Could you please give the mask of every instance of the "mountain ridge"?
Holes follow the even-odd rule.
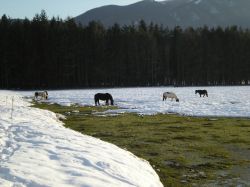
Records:
[[[250,10],[250,0],[237,0],[237,2],[232,0],[172,0],[164,1],[144,0],[126,6],[112,5],[108,5],[92,9],[76,17],[75,18],[76,22],[86,25],[91,21],[100,21],[106,27],[112,26],[115,22],[121,25],[127,25],[136,24],[142,19],[148,24],[151,22],[172,28],[176,26],[187,27],[191,26],[194,27],[200,27],[206,25],[210,27],[222,26],[223,27],[234,25],[242,27],[250,27]]]

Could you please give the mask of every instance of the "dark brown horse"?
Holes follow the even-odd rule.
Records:
[[[112,95],[108,93],[97,93],[97,95],[96,93],[94,97],[95,103],[95,105],[100,105],[99,100],[103,100],[106,101],[106,105],[108,105],[109,104],[109,100],[111,105],[114,105],[114,101]]]
[[[197,94],[197,92],[200,96],[200,98],[203,94],[203,97],[207,96],[208,98],[208,95],[207,90],[195,90],[195,94]]]

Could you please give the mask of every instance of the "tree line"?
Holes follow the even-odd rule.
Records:
[[[153,86],[173,85],[178,86],[219,85],[229,85],[250,84],[250,31],[233,26],[225,28],[209,28],[205,26],[200,28],[191,28],[183,29],[177,26],[173,29],[165,28],[163,26],[152,23],[148,25],[142,20],[135,25],[123,26],[116,24],[106,29],[100,22],[91,22],[85,26],[79,25],[72,19],[63,20],[59,18],[48,19],[46,13],[43,11],[32,19],[16,20],[3,15],[0,20],[0,88],[9,89],[45,89],[101,87]]]

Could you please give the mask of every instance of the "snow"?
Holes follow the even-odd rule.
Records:
[[[169,114],[170,113],[177,113],[182,115],[195,116],[213,116],[236,117],[250,117],[250,86],[236,86],[234,87],[165,87],[143,88],[94,89],[72,90],[49,91],[49,98],[48,102],[52,102],[67,106],[73,104],[77,103],[81,105],[94,105],[94,94],[100,92],[106,93],[107,92],[113,95],[115,103],[120,109],[109,111],[111,113],[117,113],[132,112],[140,114],[151,115],[159,113]],[[179,103],[169,100],[162,102],[162,94],[167,91],[174,92],[180,100]],[[199,95],[195,95],[195,89],[206,89],[208,92],[208,97],[199,97]],[[34,92],[21,92],[21,94],[28,96],[32,96]]]
[[[131,153],[116,146],[92,137],[84,135],[69,129],[63,127],[61,122],[57,118],[56,114],[48,111],[29,107],[30,103],[23,99],[16,92],[4,91],[0,91],[0,187],[7,187],[67,187],[71,186],[78,187],[110,187],[125,186],[158,187],[163,186],[160,181],[158,176],[147,161],[141,159],[135,156]],[[71,102],[67,96],[58,91],[49,93],[53,95],[52,100],[57,101]],[[11,119],[12,105],[12,98],[14,102],[12,118]],[[27,95],[32,92],[25,92]],[[74,98],[73,102],[78,101]]]
[[[201,0],[190,0],[187,2],[192,3],[193,3],[197,5],[201,3],[203,1]]]
[[[65,128],[58,118],[63,118],[63,116],[44,110],[32,108],[27,100],[22,98],[24,96],[32,97],[35,91],[22,92],[0,91],[0,187],[37,187],[58,186],[63,187],[74,186],[93,186],[97,187],[106,186],[130,186],[155,187],[162,186],[158,176],[149,163],[135,156],[131,153],[116,146]],[[101,89],[65,90],[49,91],[49,102],[68,106],[76,103],[82,105],[94,105],[94,94],[100,92],[109,92],[114,96],[115,103],[120,108],[115,110],[110,110],[106,113],[113,115],[126,112],[132,112],[140,114],[149,115],[160,113],[176,113],[184,115],[199,116],[250,117],[250,86],[243,86],[241,87],[165,87],[143,88]],[[176,93],[181,102],[170,101],[172,100],[162,101],[162,94],[167,91]],[[196,89],[207,89],[209,97],[200,97],[194,93]],[[14,109],[12,112],[12,100]]]
[[[197,0],[193,3],[198,4],[202,2],[202,0]]]

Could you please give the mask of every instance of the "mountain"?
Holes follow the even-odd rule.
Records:
[[[163,1],[145,0],[130,5],[124,6],[109,5],[90,10],[76,17],[75,20],[81,24],[85,25],[94,20],[102,22],[106,26],[111,26],[115,23],[123,25],[137,24],[142,19],[148,23],[152,22],[166,26],[171,28],[175,26],[187,27],[190,26],[197,27],[206,25],[210,27],[217,26],[226,27],[224,26],[237,25],[243,27],[250,27],[250,0],[169,0]]]

